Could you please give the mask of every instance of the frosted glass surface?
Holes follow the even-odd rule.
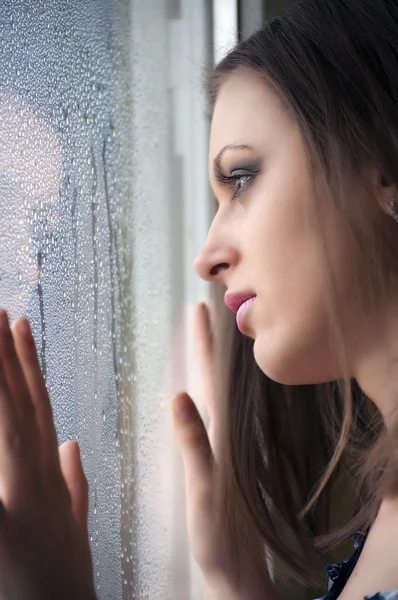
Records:
[[[90,483],[90,531],[96,582],[100,598],[121,598],[120,471],[118,452],[118,399],[117,372],[120,319],[117,253],[117,214],[120,204],[117,191],[114,125],[115,97],[115,68],[114,7],[111,2],[17,0],[1,1],[0,8],[0,177],[0,304],[8,309],[12,318],[26,313],[31,320],[54,409],[60,442],[77,438],[81,442],[84,464]]]
[[[191,268],[197,224],[204,222],[200,208],[205,182],[207,143],[206,115],[192,82],[201,85],[201,74],[212,45],[205,46],[205,32],[211,6],[196,0],[16,0],[0,0],[0,248],[0,305],[8,309],[12,319],[25,314],[30,319],[54,410],[59,442],[78,438],[90,487],[89,525],[98,600],[194,600],[201,597],[199,587],[193,582],[185,529],[182,469],[172,438],[168,407],[171,391],[168,381],[185,388],[186,348],[184,327],[176,340],[173,332],[187,297],[194,297]],[[171,347],[176,348],[175,365],[170,369]],[[197,168],[198,182],[192,182]]]

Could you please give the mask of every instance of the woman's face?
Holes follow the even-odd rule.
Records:
[[[304,147],[298,126],[269,86],[254,73],[234,73],[223,83],[216,102],[211,131],[209,158],[210,181],[219,205],[206,241],[195,262],[195,270],[204,280],[222,282],[229,292],[250,292],[256,296],[244,318],[242,332],[254,339],[254,356],[261,370],[275,381],[287,384],[318,383],[337,379],[340,375],[329,332],[329,321],[326,300],[325,269],[322,263],[319,239],[311,215],[311,205],[314,201]],[[338,243],[331,259],[344,285],[344,244]],[[328,213],[328,230],[335,241],[339,230],[337,221]],[[236,176],[230,183],[224,178]]]

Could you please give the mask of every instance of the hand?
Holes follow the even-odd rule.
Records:
[[[49,398],[41,371],[33,339],[27,319],[18,319],[10,329],[6,312],[0,309],[0,599],[8,600],[95,600],[91,558],[87,534],[87,488],[76,444],[70,442],[61,447],[59,459],[56,433]],[[68,478],[69,491],[61,469],[61,463]]]
[[[236,584],[224,532],[219,530],[216,520],[217,510],[215,494],[214,467],[216,461],[215,447],[218,437],[217,410],[212,338],[209,313],[205,304],[200,304],[195,309],[194,319],[196,348],[207,411],[210,421],[208,434],[193,400],[185,393],[179,394],[172,400],[174,431],[181,450],[184,464],[188,535],[192,554],[203,574],[209,599],[222,600],[260,599],[274,600],[276,596],[268,573],[256,573],[251,563],[246,565],[244,555],[240,561],[242,568],[242,580],[240,586]]]

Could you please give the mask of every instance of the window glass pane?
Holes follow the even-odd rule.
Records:
[[[117,597],[117,589],[121,589],[120,554],[120,470],[117,450],[118,396],[117,366],[119,359],[120,300],[118,288],[118,249],[115,236],[118,206],[115,149],[115,71],[117,53],[112,32],[114,7],[108,2],[13,1],[1,3],[0,18],[1,79],[0,84],[0,192],[2,240],[0,255],[0,301],[14,317],[24,313],[30,317],[54,408],[60,441],[77,438],[81,443],[85,468],[91,484],[90,505],[90,527],[96,581],[101,597]]]
[[[213,20],[214,42],[214,59],[215,63],[220,62],[225,55],[231,50],[238,40],[238,3],[234,0],[214,0],[213,5]]]
[[[211,5],[197,1],[135,0],[3,0],[0,6],[0,203],[0,305],[8,309],[12,319],[24,314],[30,318],[54,410],[60,442],[77,438],[81,444],[84,467],[90,483],[90,534],[99,599],[131,598],[172,600],[199,597],[199,586],[193,586],[184,530],[180,463],[175,462],[169,422],[167,375],[174,330],[187,297],[191,303],[197,298],[187,264],[195,253],[198,225],[207,226],[205,208],[184,193],[188,186],[203,193],[206,177],[207,117],[200,91],[202,69],[206,66]],[[192,149],[195,162],[187,160]]]

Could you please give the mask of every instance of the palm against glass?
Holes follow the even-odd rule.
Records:
[[[95,598],[90,551],[87,533],[87,484],[75,443],[63,445],[59,454],[51,407],[28,320],[19,318],[10,329],[7,313],[0,309],[0,504],[1,508],[0,547],[0,597],[6,600],[37,600],[64,599],[89,600]]]

